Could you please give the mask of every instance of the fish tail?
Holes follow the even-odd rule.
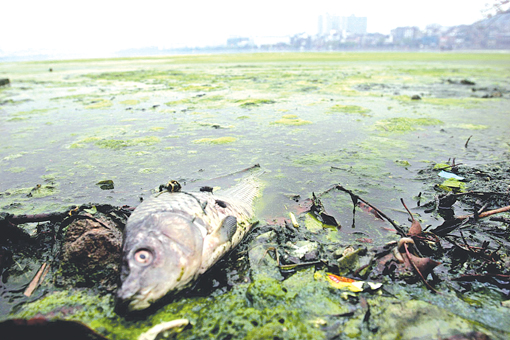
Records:
[[[254,206],[253,205],[255,198],[259,196],[263,188],[260,176],[266,172],[263,170],[256,170],[255,172],[246,177],[242,178],[238,184],[224,191],[223,190],[221,194],[227,197],[232,197],[250,206]]]

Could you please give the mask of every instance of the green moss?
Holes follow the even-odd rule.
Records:
[[[444,123],[438,119],[426,118],[413,118],[401,117],[392,118],[386,119],[379,121],[375,124],[375,128],[382,131],[402,133],[417,130],[421,126],[426,126],[441,125]]]
[[[366,116],[370,111],[369,109],[361,107],[362,106],[352,105],[342,105],[338,104],[333,106],[329,108],[328,113],[343,113],[354,114],[358,114]]]
[[[194,143],[197,144],[226,144],[235,142],[238,139],[234,137],[224,136],[226,137],[212,138],[203,138],[191,141]]]

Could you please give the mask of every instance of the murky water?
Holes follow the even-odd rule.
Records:
[[[453,159],[464,164],[486,163],[508,158],[510,147],[509,129],[510,59],[506,54],[421,54],[313,54],[205,56],[89,61],[11,63],[0,64],[0,77],[10,78],[12,86],[0,89],[0,211],[16,214],[65,210],[70,205],[91,202],[136,206],[140,199],[171,178],[186,184],[184,189],[195,189],[202,185],[229,185],[214,178],[258,164],[267,171],[263,178],[267,186],[259,206],[259,218],[266,221],[287,216],[293,203],[288,194],[310,197],[313,192],[321,192],[338,183],[355,192],[402,223],[408,221],[399,199],[412,203],[424,187],[417,172],[433,164]],[[364,235],[379,245],[394,239],[396,235],[381,228],[385,225],[369,215],[358,214],[355,235],[352,228],[352,204],[348,195],[333,192],[324,198],[326,209],[342,226],[338,236],[349,243]],[[114,180],[114,190],[101,190],[96,183],[102,180]],[[425,224],[438,225],[440,221],[426,220]],[[472,81],[474,85],[461,84],[462,79]]]

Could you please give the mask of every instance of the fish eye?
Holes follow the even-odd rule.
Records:
[[[153,255],[152,252],[146,249],[140,249],[136,251],[134,255],[134,258],[138,263],[143,265],[147,265],[151,263],[153,259]]]

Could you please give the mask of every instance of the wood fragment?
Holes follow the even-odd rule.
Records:
[[[504,212],[510,211],[510,206],[505,206],[507,207],[504,207],[488,211],[481,213],[477,216],[478,218],[482,218],[490,216],[496,214]],[[468,214],[470,215],[466,215],[456,216],[455,219],[460,220],[468,219],[474,216],[473,214]]]
[[[470,140],[473,136],[472,134],[471,137],[470,135],[466,142],[464,146],[466,149],[468,146],[468,144]]]
[[[152,340],[156,339],[159,334],[163,332],[167,331],[173,328],[181,327],[185,327],[189,324],[189,320],[187,319],[177,319],[168,322],[164,322],[157,325],[151,328],[147,331],[141,334],[138,338],[138,340]]]
[[[46,261],[40,268],[26,289],[24,293],[25,296],[30,297],[34,291],[40,284],[42,282],[43,274],[45,271],[47,265]]]

